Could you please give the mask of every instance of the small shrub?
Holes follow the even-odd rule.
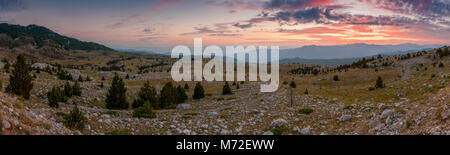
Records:
[[[292,82],[288,85],[292,88],[296,88],[296,83],[293,81],[290,81]]]
[[[228,83],[229,82],[225,82],[225,84],[223,88],[222,93],[224,95],[232,95],[232,92],[230,87]]]
[[[125,129],[121,129],[123,130],[114,130],[108,133],[108,135],[132,135],[129,130]]]
[[[333,78],[334,81],[339,81],[339,79],[338,75],[335,75]]]
[[[84,116],[84,115],[79,109],[76,105],[71,112],[67,115],[64,118],[64,124],[69,128],[80,130],[84,129],[85,124],[87,121],[87,120]]]
[[[274,127],[276,128],[272,128],[270,131],[275,135],[282,135],[287,129],[283,127]]]
[[[443,68],[444,66],[445,65],[441,62],[439,65],[440,68]]]
[[[382,78],[379,76],[378,76],[375,86],[376,89],[385,88],[385,85]]]
[[[369,87],[368,90],[370,91],[374,91],[376,89],[373,87]]]
[[[314,110],[310,108],[302,108],[304,109],[300,109],[299,112],[301,114],[307,114],[305,115],[311,114]]]
[[[147,101],[147,102],[144,103],[144,105],[138,108],[133,111],[133,117],[142,118],[156,118],[156,114],[153,110],[151,103]]]

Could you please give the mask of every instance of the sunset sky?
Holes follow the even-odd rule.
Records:
[[[204,44],[221,45],[274,45],[286,47],[298,47],[306,45],[332,45],[358,43],[379,44],[397,44],[406,43],[429,44],[450,44],[450,0],[126,0],[79,0],[75,1],[63,0],[0,0],[0,22],[23,25],[34,24],[45,26],[61,34],[77,38],[81,40],[98,42],[114,48],[123,48],[146,49],[161,52],[167,52],[176,45],[192,45],[194,37],[203,37]]]

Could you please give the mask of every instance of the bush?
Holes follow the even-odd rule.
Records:
[[[84,116],[84,115],[79,109],[76,105],[71,112],[67,115],[64,118],[64,123],[68,128],[80,130],[84,129],[85,124],[87,120]]]
[[[300,109],[299,112],[301,114],[307,114],[305,115],[311,114],[314,110],[310,108],[302,108],[304,109]]]
[[[289,85],[291,88],[296,88],[296,83],[293,81],[291,81]]]
[[[225,84],[223,88],[222,93],[224,95],[231,95],[232,93],[231,89],[228,83],[229,82],[225,82]]]
[[[274,127],[276,128],[272,128],[270,131],[275,135],[282,135],[287,129],[283,127]]]
[[[47,93],[47,97],[49,102],[49,106],[54,108],[58,108],[59,106],[59,102],[66,102],[68,99],[64,91],[60,88],[62,87],[54,87]]]
[[[70,98],[71,97],[73,96],[73,88],[70,84],[69,82],[66,82],[64,86],[64,92],[66,96]]]
[[[338,75],[335,75],[333,78],[334,81],[339,81],[339,79]]]
[[[81,75],[79,76],[77,81],[82,82],[84,82],[84,80]]]
[[[200,99],[205,97],[204,90],[201,84],[199,83],[197,83],[194,89],[193,99],[196,100]]]
[[[138,108],[133,111],[133,117],[142,118],[156,118],[156,114],[153,110],[152,104],[150,102],[146,101],[143,106],[142,106]]]
[[[441,63],[439,63],[439,67],[442,68],[444,67],[444,65],[441,61]]]
[[[114,78],[113,79],[111,86],[106,97],[106,108],[111,109],[127,109],[129,108],[129,104],[127,100],[126,93],[127,89],[125,88],[125,84],[121,78],[116,74]]]
[[[69,81],[73,80],[72,76],[71,75],[66,72],[68,71],[63,70],[59,65],[58,70],[56,73],[58,78],[58,79],[63,80],[69,80]]]
[[[17,56],[17,60],[15,64],[14,65],[14,69],[11,74],[9,80],[9,84],[7,88],[6,87],[7,92],[9,92],[17,95],[22,96],[26,99],[29,99],[30,95],[30,91],[32,90],[33,86],[32,80],[33,78],[29,73],[29,66],[26,62],[25,57],[21,54]]]
[[[79,83],[77,82],[79,81],[75,81],[74,86],[73,84],[72,90],[73,96],[81,96],[82,94],[82,89]]]
[[[144,84],[144,85],[140,90],[138,93],[138,99],[135,100],[132,105],[133,108],[138,108],[144,105],[145,102],[149,102],[153,107],[157,107],[157,94],[156,90],[153,86],[152,87],[148,81]]]
[[[382,78],[379,76],[378,76],[375,86],[376,89],[384,88],[385,86],[385,85]]]
[[[374,91],[376,89],[373,87],[369,87],[368,91],[369,90],[370,91]]]

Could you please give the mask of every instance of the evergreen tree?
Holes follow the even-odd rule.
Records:
[[[147,81],[140,90],[138,94],[138,99],[135,100],[132,105],[133,108],[138,108],[144,105],[145,102],[149,102],[153,107],[157,107],[157,94],[156,90],[153,86],[152,87],[148,81]]]
[[[73,96],[73,88],[70,84],[69,82],[66,82],[64,86],[64,92],[66,96],[70,98],[71,97]]]
[[[25,57],[21,54],[17,56],[17,60],[15,64],[14,65],[14,69],[11,75],[10,74],[9,84],[7,88],[6,87],[7,92],[22,96],[26,99],[29,99],[30,95],[30,91],[33,89],[32,77],[29,73],[29,69],[30,67],[26,63]]]
[[[236,88],[236,89],[240,89],[240,87],[239,83],[237,83]]]
[[[310,94],[309,93],[308,89],[306,88],[305,92],[303,93],[306,95]]]
[[[175,108],[178,103],[179,103],[179,99],[180,99],[178,95],[177,89],[173,86],[172,82],[168,82],[162,89],[160,93],[160,103],[158,108],[163,109],[170,109]]]
[[[130,77],[128,73],[125,78],[125,79],[129,79]]]
[[[339,81],[339,79],[338,75],[335,75],[333,78],[334,81]]]
[[[86,78],[86,82],[87,80],[88,82],[92,80],[91,79],[90,76],[87,76]]]
[[[184,88],[185,90],[189,90],[190,89],[188,84],[186,82]]]
[[[58,87],[54,87],[47,93],[47,97],[49,102],[49,106],[54,108],[58,108],[59,106],[59,102],[66,102],[68,99],[64,91],[60,88],[62,87],[56,86]]]
[[[101,79],[103,82],[105,79],[105,77],[103,75]]]
[[[223,87],[222,94],[225,95],[231,95],[232,93],[231,89],[228,83],[229,82],[225,82],[225,85]]]
[[[10,64],[7,60],[4,66],[4,69],[6,73],[9,73],[11,71],[9,70],[11,65]]]
[[[296,83],[293,81],[292,80],[290,84],[289,84],[291,88],[296,88]]]
[[[201,82],[198,82],[195,87],[194,90],[193,99],[197,100],[205,97],[203,86],[199,83]]]
[[[383,88],[385,87],[383,80],[380,76],[378,76],[375,86],[376,89]]]
[[[79,83],[77,82],[79,81],[75,81],[75,82],[72,88],[72,92],[73,96],[81,96],[82,94],[82,89]]]
[[[82,82],[84,82],[84,80],[80,74],[77,81]]]
[[[112,83],[107,95],[106,102],[106,108],[111,109],[125,109],[129,108],[129,104],[127,100],[126,93],[127,89],[125,87],[125,83],[124,83],[122,78],[121,78],[116,74],[112,81]]]
[[[179,104],[185,102],[185,100],[189,99],[188,98],[186,92],[184,88],[180,86],[177,87],[178,99],[178,103],[176,104]]]

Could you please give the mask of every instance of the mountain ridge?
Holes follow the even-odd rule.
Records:
[[[0,39],[3,43],[0,44],[0,46],[8,47],[10,48],[19,47],[26,44],[31,44],[40,48],[47,45],[65,49],[66,50],[99,50],[114,51],[114,50],[104,45],[98,43],[92,42],[81,41],[77,39],[59,34],[45,27],[32,24],[27,26],[16,25],[12,24],[4,23],[0,23]]]

